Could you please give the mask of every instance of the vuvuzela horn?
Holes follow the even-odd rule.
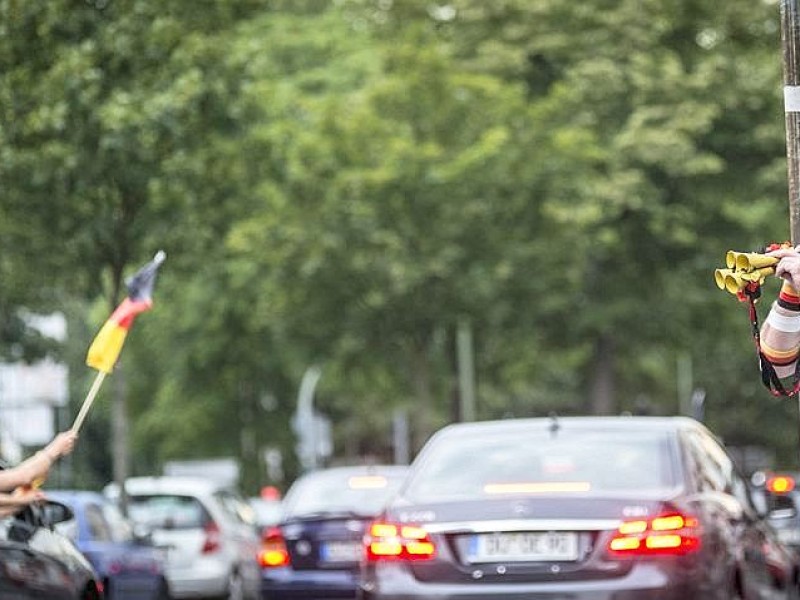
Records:
[[[715,282],[718,288],[722,290],[726,289],[725,280],[726,277],[734,272],[730,267],[725,269],[715,269],[714,276]]]
[[[736,257],[736,268],[738,271],[749,272],[762,268],[769,267],[773,267],[778,263],[779,259],[775,257],[757,253],[739,253]]]
[[[778,258],[759,253],[749,252],[739,252],[731,250],[726,253],[726,265],[728,269],[746,272],[759,268],[776,265],[779,260]]]
[[[756,281],[762,283],[767,276],[774,274],[775,270],[774,266],[762,267],[752,271],[747,272],[735,271],[728,269],[719,269],[715,271],[715,281],[720,289],[725,289],[732,294],[736,294],[749,284],[748,283]],[[722,286],[719,285],[722,280]]]

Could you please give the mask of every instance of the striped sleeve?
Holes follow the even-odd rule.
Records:
[[[794,372],[796,362],[800,353],[800,294],[784,281],[778,298],[773,304],[761,330],[761,349],[765,357],[775,368],[776,374],[781,378],[791,376]]]

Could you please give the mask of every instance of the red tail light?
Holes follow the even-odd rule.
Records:
[[[766,480],[766,487],[769,492],[776,494],[786,494],[792,491],[795,487],[795,482],[794,477],[782,475],[775,475]]]
[[[259,555],[259,562],[262,567],[267,568],[271,568],[289,566],[291,561],[288,552],[283,535],[278,527],[273,527],[264,530],[262,537],[262,546]]]
[[[201,550],[202,554],[208,554],[213,553],[219,550],[221,546],[221,533],[218,525],[213,521],[208,521],[204,528],[205,539]]]
[[[614,556],[675,555],[683,555],[699,550],[701,542],[698,522],[696,518],[676,513],[670,513],[648,520],[633,520],[623,522],[607,546],[609,553]]]
[[[396,524],[381,522],[373,522],[365,538],[367,561],[399,560],[412,561],[427,560],[433,558],[436,553],[435,546],[427,532],[422,528],[417,526]]]

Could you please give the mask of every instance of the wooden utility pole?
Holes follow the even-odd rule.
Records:
[[[781,20],[785,117],[789,204],[791,243],[796,246],[800,241],[800,15],[798,11],[798,0],[781,0]]]
[[[795,247],[800,241],[800,53],[800,16],[798,12],[798,0],[781,0],[780,10],[781,16],[781,36],[782,46],[786,145],[791,244]],[[800,409],[800,395],[798,395],[798,405]],[[800,436],[800,419],[798,425]]]

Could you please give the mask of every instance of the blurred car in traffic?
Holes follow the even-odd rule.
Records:
[[[313,471],[304,475],[294,482],[285,496],[283,518],[277,526],[265,528],[261,557],[262,573],[262,597],[267,600],[355,598],[360,561],[363,552],[362,540],[365,529],[399,487],[407,472],[407,467],[394,465],[371,465],[366,466],[338,467]]]
[[[761,502],[769,522],[776,531],[779,538],[792,549],[800,558],[800,492],[797,488],[798,474],[793,472],[761,473],[758,489],[762,496]]]
[[[102,584],[92,566],[72,542],[55,529],[56,525],[73,518],[72,511],[65,505],[49,499],[26,508],[13,517],[8,517],[0,520],[0,600],[100,600],[104,598]]]
[[[283,506],[280,491],[273,486],[266,486],[261,489],[259,496],[246,499],[254,512],[254,517],[256,526],[259,532],[265,527],[277,524],[280,520]]]
[[[421,450],[403,487],[367,531],[360,598],[364,600],[462,599],[495,600],[506,598],[713,600],[796,598],[797,562],[753,504],[748,487],[721,444],[701,423],[682,417],[575,417],[511,420],[451,425],[436,433]]]
[[[107,597],[116,600],[169,600],[170,596],[163,565],[164,554],[152,544],[148,538],[139,538],[134,535],[132,527],[114,504],[98,492],[74,490],[47,490],[47,497],[68,505],[74,514],[74,518],[58,524],[56,529],[72,540],[93,566],[101,579]]]
[[[208,598],[225,597],[233,600],[254,599],[259,597],[260,572],[258,558],[260,542],[252,521],[252,510],[236,491],[211,479],[173,476],[157,477],[136,477],[127,479],[125,485],[129,518],[134,524],[143,526],[151,531],[154,544],[166,549],[166,573],[172,598]],[[105,490],[106,496],[119,498],[119,491],[111,483]]]

